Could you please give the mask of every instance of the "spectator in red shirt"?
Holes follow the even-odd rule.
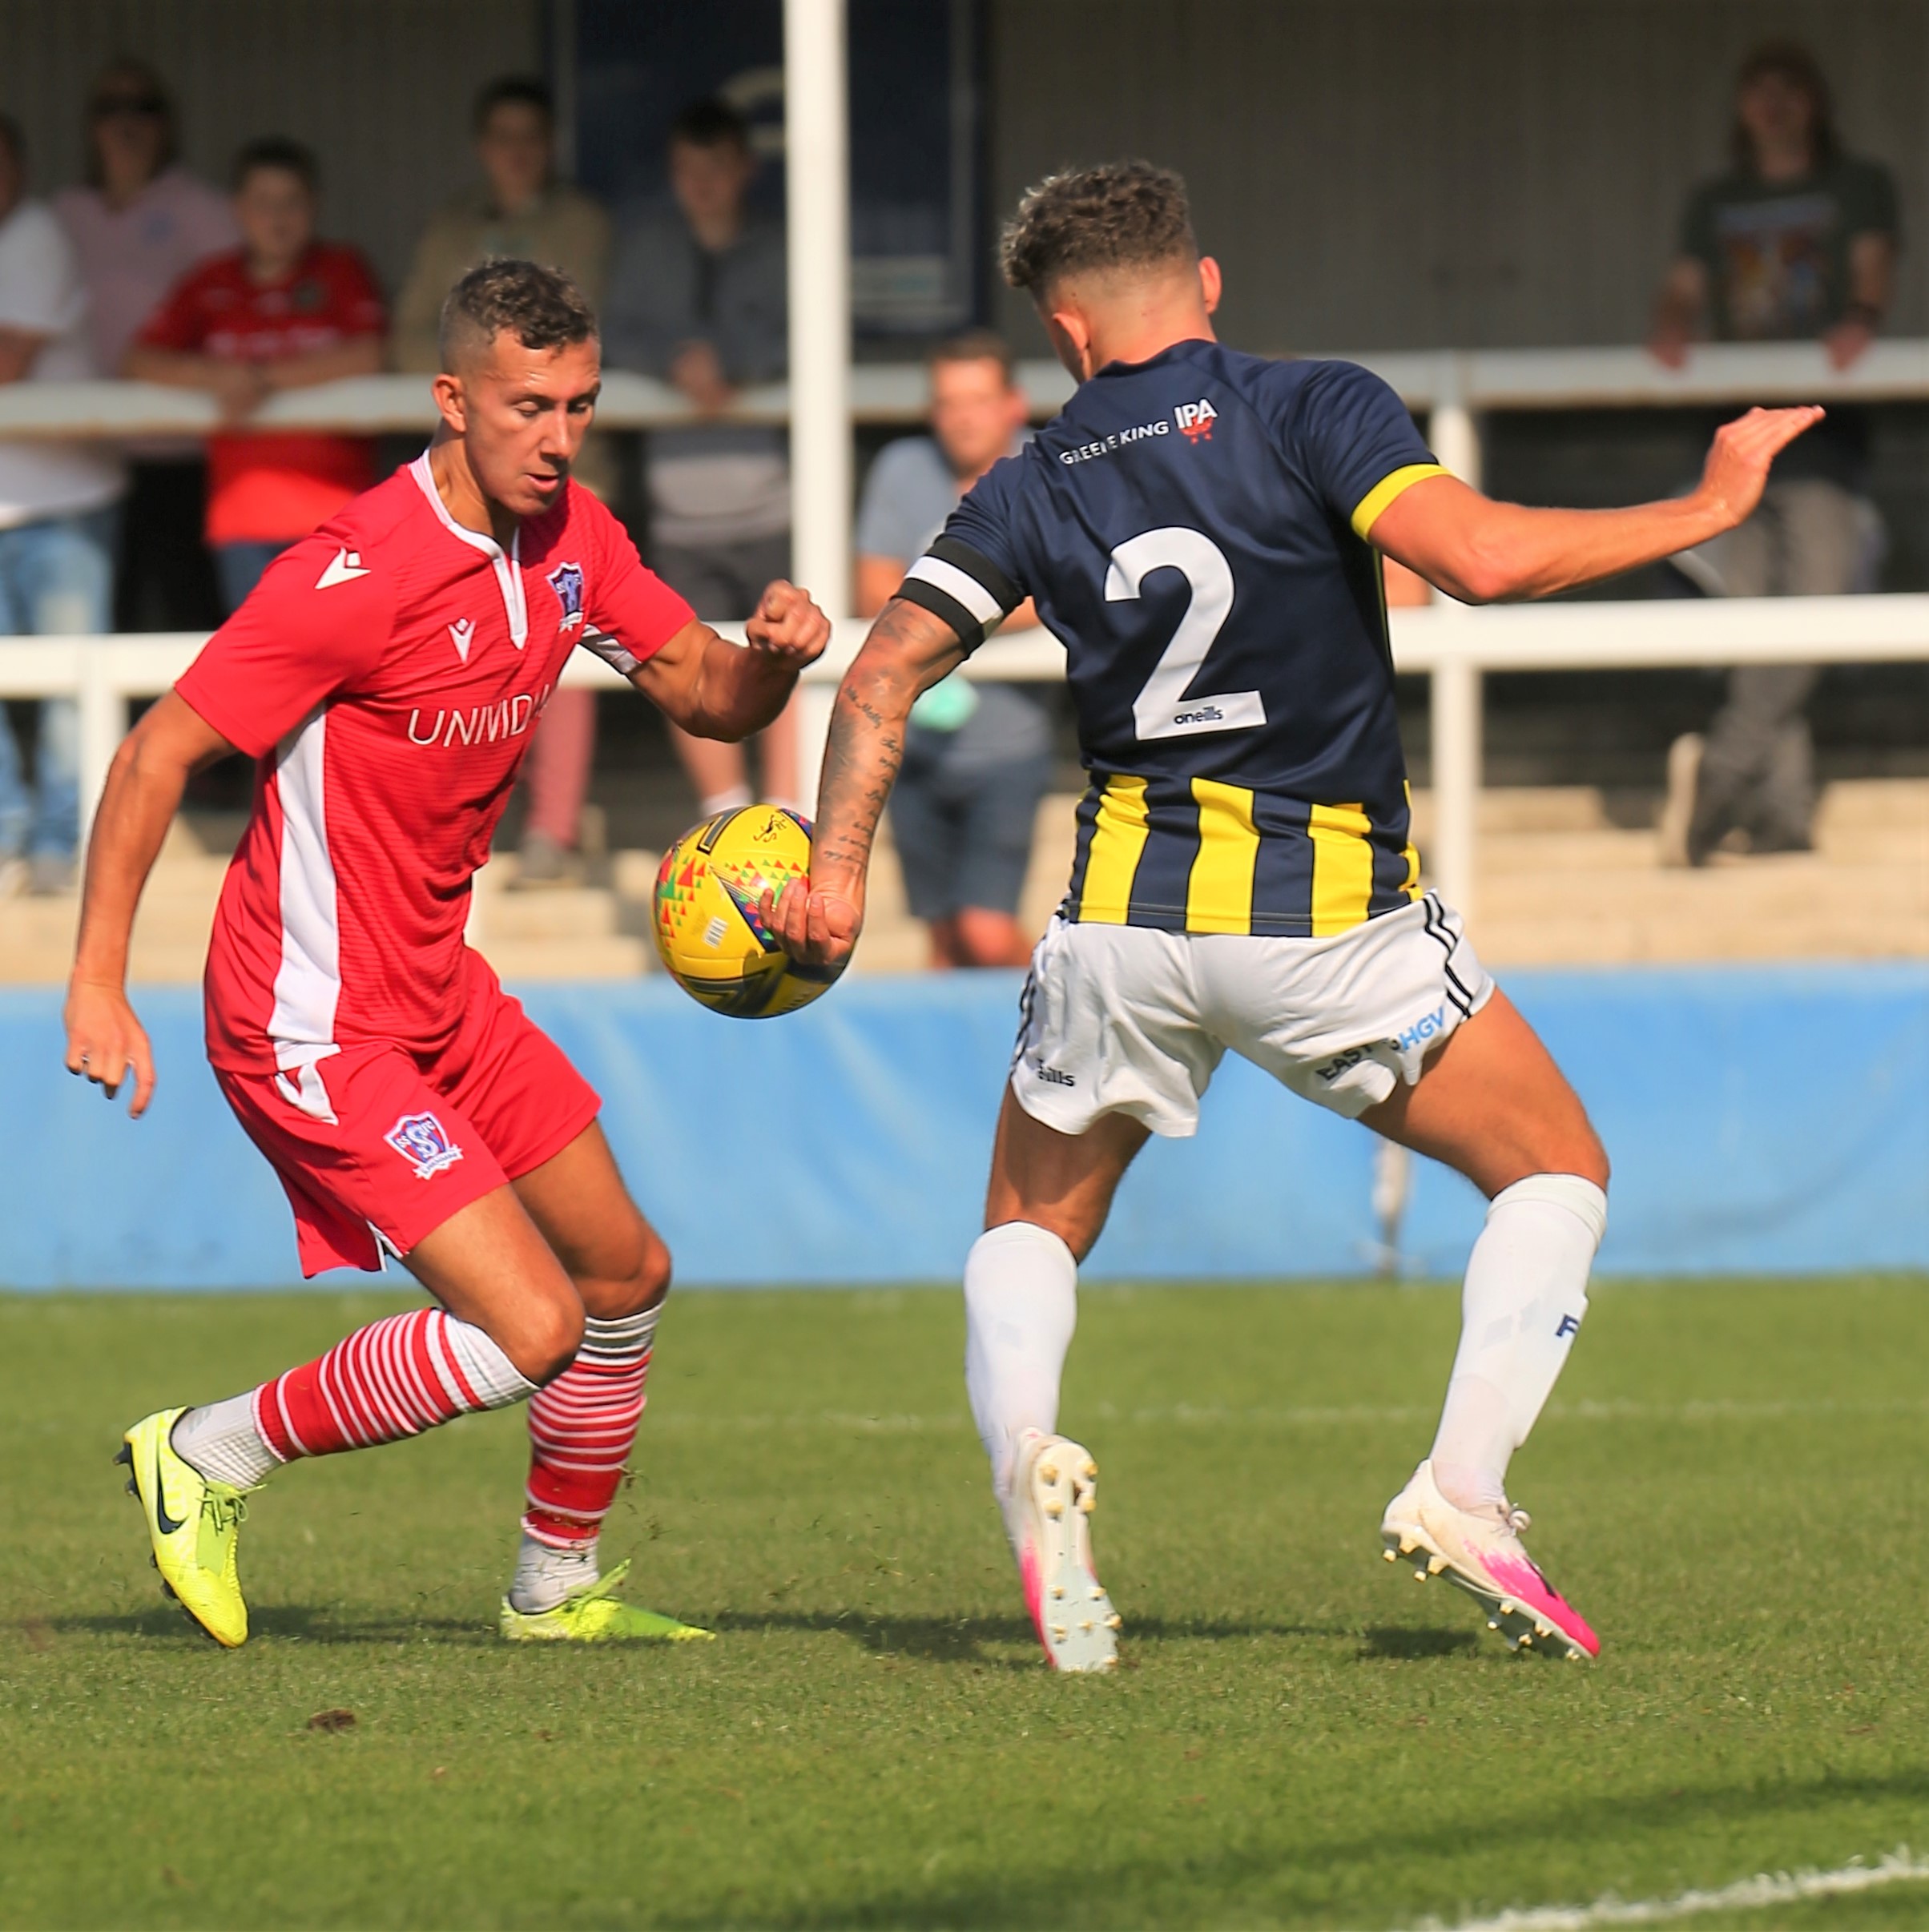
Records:
[[[355,248],[315,238],[319,178],[312,155],[292,141],[264,138],[243,148],[234,168],[234,203],[243,248],[207,260],[187,275],[140,331],[123,365],[127,376],[203,389],[217,397],[224,421],[239,426],[272,393],[379,370],[386,316],[370,267]],[[274,557],[372,485],[373,445],[363,437],[242,431],[211,437],[206,530],[229,610],[238,608]]]

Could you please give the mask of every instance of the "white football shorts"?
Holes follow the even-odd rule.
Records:
[[[1238,1053],[1301,1096],[1351,1119],[1419,1078],[1424,1058],[1491,998],[1494,984],[1466,940],[1459,916],[1431,892],[1414,904],[1325,939],[1183,933],[1054,919],[1033,952],[1010,1080],[1016,1097],[1033,1117],[1069,1136],[1081,1133],[1103,1113],[1125,1113],[1164,1137],[1187,1137],[1196,1131],[1199,1101],[1226,1050]]]

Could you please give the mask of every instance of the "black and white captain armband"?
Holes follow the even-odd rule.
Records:
[[[930,611],[954,630],[968,651],[974,650],[1023,599],[1024,592],[989,560],[957,539],[940,536],[927,553],[912,563],[896,594]]]

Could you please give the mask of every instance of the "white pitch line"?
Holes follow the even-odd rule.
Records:
[[[1716,1890],[1689,1890],[1669,1898],[1624,1902],[1609,1894],[1589,1905],[1511,1909],[1491,1917],[1456,1922],[1449,1932],[1583,1932],[1587,1927],[1659,1924],[1717,1910],[1759,1908],[1870,1890],[1899,1882],[1929,1881],[1929,1860],[1915,1858],[1905,1845],[1869,1866],[1858,1859],[1836,1870],[1760,1874]],[[1448,1932],[1442,1920],[1423,1920],[1416,1932]]]

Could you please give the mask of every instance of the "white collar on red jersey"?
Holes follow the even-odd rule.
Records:
[[[426,451],[408,467],[435,515],[450,533],[490,559],[501,596],[512,642],[519,651],[525,646],[529,632],[523,580],[520,566],[520,530],[518,526],[507,554],[492,537],[461,525],[449,513],[438,492]]]

